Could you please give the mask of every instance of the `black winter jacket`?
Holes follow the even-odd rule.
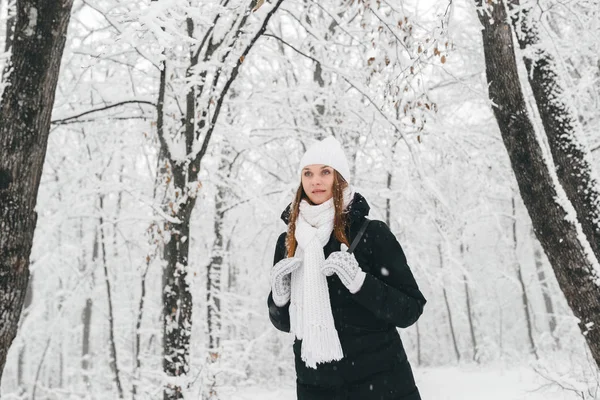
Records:
[[[361,269],[367,273],[362,287],[356,294],[351,294],[336,275],[327,278],[334,322],[340,339],[344,356],[342,360],[318,365],[316,369],[308,368],[300,357],[301,340],[295,340],[294,345],[298,399],[359,400],[419,400],[420,396],[414,381],[409,363],[396,327],[406,328],[416,322],[422,313],[426,300],[420,291],[407,262],[401,246],[384,222],[372,219],[354,253]],[[365,220],[370,208],[363,196],[356,193],[348,208],[347,238],[351,243]],[[289,302],[285,307],[277,307],[269,293],[268,302],[270,320],[278,330],[290,332]],[[285,232],[278,239],[275,252],[274,264],[286,257]],[[333,234],[323,249],[326,259],[332,252],[340,250],[340,244]],[[290,209],[290,205],[281,215],[285,223],[289,223]]]

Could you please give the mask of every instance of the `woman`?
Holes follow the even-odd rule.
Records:
[[[373,220],[366,227],[353,254],[346,251],[365,222],[370,208],[365,199],[348,185],[350,173],[342,147],[336,139],[329,137],[309,148],[300,162],[301,183],[294,200],[281,215],[289,229],[278,238],[271,276],[271,292],[268,298],[270,320],[277,329],[295,334],[294,348],[297,380],[297,395],[299,400],[419,400],[420,396],[414,381],[413,374],[396,327],[408,327],[418,319],[426,302],[415,281],[400,245],[384,222]]]

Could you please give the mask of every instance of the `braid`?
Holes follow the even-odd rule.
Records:
[[[347,181],[335,170],[335,174],[333,186],[333,196],[335,213],[334,222],[334,236],[339,242],[349,246],[349,242],[346,236],[345,231],[347,220],[347,214],[344,210],[344,198],[343,191],[348,185]]]
[[[300,203],[302,199],[307,197],[303,189],[302,182],[297,191],[291,208],[290,219],[288,225],[288,229],[286,237],[286,243],[287,253],[288,257],[293,257],[297,246],[297,241],[295,237],[295,231],[297,218],[299,213],[299,209]]]

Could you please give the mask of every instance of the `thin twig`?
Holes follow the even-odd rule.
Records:
[[[256,42],[264,33],[270,19],[282,4],[283,0],[278,0],[274,7],[270,10],[268,15],[265,18],[261,27],[244,51],[242,55],[238,58],[230,76],[223,88],[218,98],[213,116],[211,120],[211,124],[204,139],[201,149],[197,156],[198,162],[198,167],[208,148],[208,144],[217,121],[221,107],[229,88],[238,75],[241,64]]]
[[[98,108],[86,111],[82,113],[76,115],[61,119],[51,121],[51,124],[58,125],[64,124],[68,121],[74,120],[86,115],[93,113],[102,111],[117,107],[128,104],[143,104],[150,105],[156,108],[156,104],[148,101],[142,100],[128,100],[130,101],[125,101]]]

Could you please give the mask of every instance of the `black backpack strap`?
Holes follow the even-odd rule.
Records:
[[[370,222],[369,218],[365,218],[365,220],[350,246],[347,251],[349,253],[353,253],[365,231],[366,231],[367,227]]]

